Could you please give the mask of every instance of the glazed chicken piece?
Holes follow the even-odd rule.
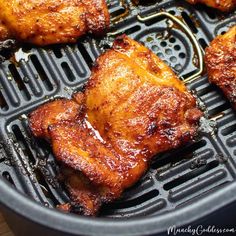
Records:
[[[221,11],[226,12],[233,10],[236,6],[236,0],[186,0],[192,4],[194,4],[201,3],[213,8],[217,9]]]
[[[0,0],[0,40],[4,40],[10,37],[18,40],[19,41],[30,43],[43,46],[43,45],[74,42],[81,36],[88,32],[99,35],[99,34],[103,34],[109,25],[109,14],[105,0],[85,0],[81,1],[75,0],[56,0],[58,1],[50,0],[34,0],[30,1],[20,0],[17,1],[13,0]]]
[[[34,135],[35,136],[41,138],[50,139],[50,137],[48,129],[49,126],[56,124],[61,121],[74,121],[81,114],[80,110],[82,109],[82,106],[75,101],[74,100],[64,99],[57,99],[53,101],[48,103],[47,103],[40,107],[36,110],[32,112],[30,116],[31,121],[30,125],[31,130]]]
[[[36,137],[49,137],[55,157],[62,166],[63,181],[74,203],[61,206],[60,208],[73,211],[74,206],[81,213],[88,215],[96,215],[101,205],[119,198],[124,190],[134,185],[147,170],[148,165],[155,154],[172,149],[191,141],[197,132],[198,122],[203,113],[197,109],[195,99],[169,67],[148,49],[126,36],[121,36],[116,39],[112,48],[98,58],[96,64],[93,68],[91,76],[84,92],[84,98],[81,92],[72,99],[83,109],[72,109],[74,105],[67,103],[63,109],[57,109],[54,105],[55,101],[43,105],[31,114],[29,120],[31,129]],[[36,123],[34,117],[44,117],[37,122]],[[43,132],[36,132],[42,127]],[[70,116],[76,110],[77,114]]]
[[[236,26],[233,26],[230,30],[223,35],[218,36],[213,40],[208,48],[206,48],[205,62],[207,67],[208,77],[210,81],[220,87],[224,93],[228,98],[231,102],[235,110],[236,108]]]
[[[85,215],[95,215],[101,206],[102,202],[108,202],[120,195],[121,191],[117,177],[110,169],[106,169],[98,162],[88,162],[92,159],[83,160],[79,163],[82,160],[72,157],[82,154],[84,158],[88,156],[98,159],[104,159],[105,162],[111,162],[113,157],[115,163],[118,159],[114,156],[113,151],[110,147],[106,146],[95,138],[94,130],[88,127],[85,119],[84,118],[85,114],[84,109],[85,104],[83,93],[79,92],[73,95],[73,99],[57,99],[44,104],[30,114],[29,119],[29,125],[34,137],[43,138],[53,143],[54,153],[58,161],[62,160],[61,163],[65,163],[61,169],[61,177],[71,197],[72,203],[59,206],[60,209],[81,213]],[[95,178],[96,186],[84,175],[82,169],[92,178]],[[63,148],[65,144],[68,148]],[[110,159],[107,161],[106,156]],[[115,179],[111,179],[113,175]],[[61,144],[63,145],[61,150]]]
[[[167,65],[161,61],[158,57],[145,47],[125,36],[116,39],[112,49],[99,57],[93,70],[85,91],[86,103],[88,120],[95,129],[99,131],[100,135],[116,149],[121,154],[130,155],[132,160],[136,156],[145,156],[149,159],[153,155],[176,147],[187,141],[192,139],[196,131],[196,123],[199,117],[199,111],[196,107],[196,101],[184,85]]]

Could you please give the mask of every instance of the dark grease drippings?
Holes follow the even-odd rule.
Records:
[[[10,58],[14,53],[14,49],[15,51],[17,47],[17,43],[16,41],[12,39],[7,39],[9,40],[1,41],[0,42],[0,63],[1,63],[6,60]]]

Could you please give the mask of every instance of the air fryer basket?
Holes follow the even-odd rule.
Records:
[[[27,45],[21,47],[15,54],[15,58],[4,62],[0,66],[0,176],[0,200],[2,204],[2,208],[13,229],[20,235],[42,235],[42,231],[46,235],[139,235],[154,234],[163,232],[171,225],[185,225],[189,223],[193,224],[208,216],[218,214],[215,223],[221,223],[226,210],[228,215],[233,214],[232,207],[236,208],[236,114],[229,103],[220,90],[208,82],[206,74],[201,71],[202,66],[201,55],[203,50],[216,35],[224,33],[230,26],[236,23],[236,13],[224,14],[203,6],[192,6],[184,1],[163,0],[144,5],[142,0],[137,7],[134,2],[127,0],[109,0],[108,4],[112,18],[111,28],[107,36],[99,39],[91,36],[86,36],[75,44],[67,45],[58,45],[42,48],[38,48]],[[200,135],[193,143],[173,151],[158,155],[152,163],[149,171],[138,183],[123,194],[122,198],[111,204],[104,206],[98,219],[61,213],[53,208],[57,205],[69,201],[68,195],[57,179],[58,168],[53,157],[49,144],[35,139],[31,136],[27,121],[27,115],[39,105],[57,97],[70,97],[73,92],[82,89],[90,74],[90,68],[95,60],[111,43],[115,36],[122,33],[126,34],[147,46],[170,66],[184,80],[188,80],[187,86],[195,93],[199,101],[199,105],[205,112],[205,117],[201,122]],[[174,20],[181,20],[187,27],[187,31]],[[171,19],[166,13],[159,17],[158,12],[166,12],[177,18]],[[201,72],[201,76],[194,76]],[[231,222],[229,216],[227,223]]]

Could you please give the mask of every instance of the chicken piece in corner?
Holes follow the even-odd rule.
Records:
[[[9,38],[15,39],[21,42],[26,42],[42,46],[51,44],[75,42],[79,37],[89,32],[100,36],[109,27],[110,19],[109,14],[105,0],[85,0],[81,1],[75,0],[33,0],[29,1],[21,0],[16,1],[14,0],[0,0],[0,40],[5,40]]]
[[[194,4],[201,3],[213,8],[217,9],[221,11],[226,12],[233,10],[236,6],[236,0],[187,0],[189,3]]]
[[[236,25],[227,31],[224,35],[220,35],[215,38],[206,49],[205,61],[207,69],[208,77],[211,82],[221,88],[225,95],[231,102],[235,110],[236,108]]]

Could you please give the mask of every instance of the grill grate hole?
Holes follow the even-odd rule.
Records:
[[[48,142],[44,140],[32,140],[32,147],[34,147],[37,152],[36,155],[40,155],[38,156],[45,158],[49,156],[51,148],[50,149],[50,145],[49,142]]]
[[[199,41],[200,44],[203,49],[205,49],[208,45],[204,39],[202,38],[200,38]]]
[[[166,47],[167,45],[168,44],[164,41],[161,41],[160,45],[163,47]]]
[[[7,108],[9,108],[3,95],[0,90],[0,106],[1,110],[5,111],[9,109]]]
[[[156,4],[156,3],[162,1],[160,0],[133,0],[132,3],[136,5],[146,6],[150,6]]]
[[[170,10],[169,13],[173,15],[177,14],[176,13],[174,10]]]
[[[35,165],[36,162],[34,157],[24,137],[21,130],[20,129],[17,125],[13,125],[12,128],[12,130],[15,136],[17,141],[22,149],[24,154],[29,158],[29,163],[32,163],[30,164]]]
[[[201,140],[201,141],[194,143],[191,145],[184,147],[180,150],[175,150],[171,153],[173,154],[163,154],[163,156],[157,157],[156,161],[150,166],[154,169],[157,169],[167,164],[172,163],[176,163],[187,158],[187,159],[192,158],[193,153],[197,150],[205,146],[206,145],[206,141],[205,140]]]
[[[227,32],[223,30],[223,32],[222,30],[220,34],[223,35]]]
[[[141,30],[141,27],[139,25],[135,25],[137,26],[134,26],[124,31],[124,34],[130,35],[131,34]]]
[[[35,169],[34,172],[37,180],[43,192],[46,197],[46,198],[50,199],[50,203],[51,201],[55,207],[56,206],[59,204],[59,201],[55,198],[53,193],[51,191],[45,179],[45,176],[39,171],[41,170]]]
[[[81,53],[81,54],[89,67],[91,67],[93,63],[93,61],[89,54],[85,48],[83,44],[79,43],[78,44],[78,48]]]
[[[2,175],[8,182],[14,186],[15,186],[14,182],[9,172],[8,171],[4,171],[2,174]]]
[[[159,191],[155,189],[151,191],[147,193],[146,193],[141,196],[131,200],[125,201],[125,200],[120,202],[116,202],[112,204],[110,204],[106,207],[112,206],[112,208],[119,209],[128,208],[136,206],[149,200],[159,195]]]
[[[231,108],[231,106],[229,102],[225,102],[227,103],[224,103],[219,106],[217,106],[217,107],[213,109],[209,109],[209,112],[208,112],[210,116],[213,116],[218,114],[230,108]]]
[[[15,66],[16,65],[10,64],[9,67],[9,69],[13,78],[17,85],[17,86],[21,93],[24,98],[28,101],[30,100],[31,96],[26,87],[18,71]]]
[[[38,74],[44,85],[47,90],[50,91],[54,88],[53,87],[47,75],[38,59],[36,55],[31,55],[30,57],[35,68],[38,73]]]
[[[127,10],[123,7],[119,9],[118,10],[111,13],[111,18],[114,18],[124,14],[126,11]]]
[[[61,65],[63,69],[63,70],[66,75],[68,79],[68,80],[72,82],[73,80],[74,82],[76,78],[75,77],[75,76],[69,66],[66,62],[63,62]]]
[[[176,187],[204,173],[218,166],[219,164],[219,162],[215,160],[211,162],[206,165],[196,169],[180,177],[169,182],[165,184],[164,183],[163,189],[167,191]]]
[[[208,8],[208,7],[204,9],[205,12],[209,18],[213,20],[217,18],[217,17],[216,13],[214,9],[210,8]]]
[[[180,54],[179,52],[179,57],[183,59],[186,57],[186,54],[181,52]]]
[[[51,46],[54,53],[57,58],[62,58],[63,54],[62,56],[61,47],[60,45],[54,45],[52,46]]]
[[[26,44],[22,47],[22,51],[26,53],[30,52],[32,50],[32,46],[30,44]]]
[[[182,12],[181,14],[184,20],[189,27],[193,33],[197,33],[198,31],[195,25],[195,24],[189,16],[190,15],[185,12]]]
[[[223,27],[219,29],[216,34],[219,35],[219,34],[223,35],[227,32],[228,28],[229,27]]]
[[[210,85],[202,89],[197,92],[199,96],[202,96],[211,92],[214,91],[214,86],[215,85],[211,84]]]
[[[176,41],[177,40],[173,37],[170,37],[169,40],[170,43],[175,43]]]
[[[236,131],[236,124],[234,124],[222,130],[222,135],[226,136]]]

